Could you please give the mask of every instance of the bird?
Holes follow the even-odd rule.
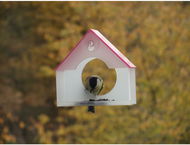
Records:
[[[88,77],[87,77],[85,81],[85,89],[95,96],[95,97],[100,93],[103,88],[104,85],[103,80],[100,76],[96,75],[92,75]],[[95,112],[95,107],[93,106],[88,106],[88,112],[96,113]],[[92,99],[88,100],[91,101],[95,101]]]

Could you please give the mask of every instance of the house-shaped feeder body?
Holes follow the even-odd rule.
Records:
[[[135,69],[135,65],[131,62],[112,44],[98,31],[93,29],[90,29],[79,42],[71,51],[63,61],[57,66],[56,71],[56,82],[57,102],[57,106],[69,106],[90,105],[129,105],[136,104],[136,90]],[[96,58],[101,60],[111,69],[115,69],[116,73],[116,82],[113,89],[105,95],[99,96],[92,101],[89,101],[89,98],[95,97],[86,91],[82,81],[82,73],[84,68],[87,63]]]

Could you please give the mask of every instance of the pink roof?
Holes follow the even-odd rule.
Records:
[[[114,54],[115,55],[128,67],[131,68],[136,68],[136,66],[125,57],[117,48],[102,35],[99,31],[92,29],[90,29],[79,42],[71,51],[66,57],[56,68],[56,70],[59,70],[61,66],[65,64],[66,61],[73,52],[76,51],[76,48],[81,47],[79,45],[81,42],[85,37],[88,33],[92,33],[96,36],[97,36],[100,41],[104,43],[103,44],[107,46]]]
[[[135,68],[136,66],[131,62],[127,59],[128,58],[124,56],[116,47],[103,36],[99,31],[93,29],[89,29],[98,36],[104,44],[108,46],[109,49],[110,47],[110,50],[118,56],[121,60],[122,61],[129,67],[131,68]]]

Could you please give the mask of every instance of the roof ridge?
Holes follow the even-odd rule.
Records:
[[[97,30],[93,29],[90,29],[90,31],[94,33],[108,48],[110,48],[111,51],[118,57],[119,57],[119,59],[125,63],[128,67],[132,68],[136,68],[136,66],[122,53],[105,37]]]

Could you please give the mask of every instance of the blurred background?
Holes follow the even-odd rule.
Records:
[[[0,2],[0,143],[190,143],[190,65],[190,2]],[[90,28],[97,29],[126,56],[137,66],[136,72],[137,88],[137,104],[132,106],[98,106],[96,114],[86,113],[86,106],[76,107],[60,108],[56,107],[55,76],[54,68],[60,63],[86,32]],[[107,77],[108,89],[113,86],[115,79],[113,70],[107,70],[112,72]],[[104,72],[104,67],[100,67],[96,61],[99,74]],[[87,74],[94,70],[85,68]]]

